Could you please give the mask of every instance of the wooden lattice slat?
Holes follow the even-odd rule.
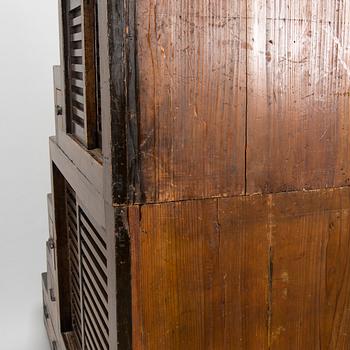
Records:
[[[84,308],[84,312],[83,316],[84,320],[85,347],[89,349],[109,349],[108,341],[109,337],[108,318],[108,294],[107,289],[108,285],[107,270],[106,247],[106,243],[103,235],[98,232],[81,209],[79,217],[79,223],[81,239],[81,253],[82,275],[82,296]]]
[[[66,7],[67,15],[66,24],[66,42],[65,40],[67,61],[66,63],[67,71],[66,75],[67,79],[67,103],[69,106],[67,110],[67,131],[72,134],[89,149],[100,147],[100,141],[99,131],[101,128],[101,122],[96,120],[100,114],[97,108],[99,93],[96,93],[96,85],[99,84],[99,75],[96,69],[97,63],[95,62],[98,55],[96,53],[98,48],[96,32],[97,21],[95,3],[94,1],[74,0],[66,0]]]

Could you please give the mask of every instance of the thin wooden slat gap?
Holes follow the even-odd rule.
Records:
[[[101,322],[101,321],[97,315],[96,311],[91,305],[88,299],[84,299],[84,306],[86,307],[86,311],[88,312],[91,319],[93,319],[94,323],[97,327],[98,328],[97,333],[101,335],[105,343],[108,344],[108,334],[105,328]]]
[[[84,279],[85,287],[89,287],[91,291],[96,298],[100,305],[100,306],[105,314],[108,315],[108,304],[104,295],[100,293],[98,289],[95,285],[90,276],[88,271],[86,270],[85,266],[82,266],[82,267],[84,274]]]
[[[106,285],[106,289],[107,287],[107,273],[106,268],[100,265],[100,263],[98,255],[92,252],[91,249],[91,245],[87,244],[86,245],[86,241],[83,237],[82,242],[82,248],[89,262],[93,267],[96,272],[100,275],[102,279],[101,283]]]
[[[96,329],[93,325],[93,323],[90,317],[89,313],[84,313],[84,319],[86,327],[89,328],[90,332],[96,343],[98,343],[98,349],[101,350],[103,349],[106,350],[108,349],[108,344],[104,343],[106,342],[101,341],[98,333]]]
[[[97,254],[98,259],[100,264],[104,271],[106,271],[107,265],[107,260],[103,249],[101,250],[102,247],[98,245],[98,241],[94,240],[85,227],[80,228],[83,230],[85,238],[84,240],[85,242],[89,247],[91,251],[95,251]]]
[[[84,297],[88,299],[90,303],[96,311],[98,314],[99,318],[101,322],[104,326],[107,333],[109,336],[108,320],[107,316],[102,312],[101,311],[94,298],[91,294],[90,290],[88,289],[84,289]]]
[[[88,231],[91,236],[92,237],[96,237],[100,243],[100,245],[96,240],[96,242],[100,248],[101,245],[105,248],[100,250],[103,251],[107,248],[107,246],[105,240],[97,230],[95,230],[91,222],[90,221],[83,212],[81,212],[82,216],[81,217],[82,223],[83,221],[84,226]]]
[[[98,276],[91,265],[88,259],[84,255],[84,251],[83,253],[82,265],[84,268],[86,273],[88,273],[90,278],[92,282],[96,287],[96,288],[99,292],[100,295],[102,295],[107,305],[108,301],[108,294],[103,284],[98,277]]]

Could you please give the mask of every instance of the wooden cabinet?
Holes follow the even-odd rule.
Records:
[[[217,350],[350,349],[350,215],[350,125],[349,121],[350,7],[344,2],[306,1],[174,1],[60,0],[61,65],[54,67],[56,135],[49,139],[52,175],[52,195],[48,197],[50,233],[47,248],[48,270],[43,276],[44,318],[53,349],[66,350]]]

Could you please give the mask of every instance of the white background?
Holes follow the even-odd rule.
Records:
[[[45,242],[48,237],[48,231],[46,201],[46,193],[50,191],[48,141],[48,137],[54,133],[54,120],[52,66],[59,63],[58,25],[57,0],[0,0],[0,169],[0,350],[49,350],[49,345],[42,322],[41,285],[40,273],[46,271],[45,252]]]

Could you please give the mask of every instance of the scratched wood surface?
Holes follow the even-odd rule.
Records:
[[[347,188],[338,190],[320,191],[304,193],[281,194],[274,196],[272,212],[274,226],[272,230],[272,248],[273,265],[271,305],[272,314],[270,336],[272,349],[328,349],[337,350],[350,348],[350,264],[350,192]]]
[[[350,69],[350,5],[344,1],[251,1],[187,2],[144,0],[137,2],[137,49],[139,120],[140,176],[142,197],[147,203],[261,192],[275,192],[349,185],[350,159],[348,135],[350,131],[349,113]]]
[[[346,1],[256,1],[248,0],[247,45],[247,84],[248,88],[247,113],[247,193],[264,192],[278,192],[292,190],[342,186],[349,184],[350,163],[349,142],[350,125],[349,121],[350,61],[350,3]]]
[[[244,170],[246,83],[246,55],[244,46],[246,25],[245,14],[246,8],[244,2],[237,1],[231,2],[226,0],[213,2],[195,0],[177,1],[139,0],[137,4],[137,55],[139,98],[139,136],[141,179],[141,188],[145,201],[150,202],[209,197],[223,195],[243,194],[244,190]]]
[[[344,0],[278,0],[199,1],[154,0],[98,1],[98,29],[103,130],[103,151],[88,150],[95,142],[82,146],[66,133],[67,102],[57,93],[57,139],[51,139],[51,156],[53,163],[53,248],[56,252],[57,273],[49,274],[43,288],[46,322],[51,341],[56,341],[60,350],[75,348],[71,317],[66,218],[64,190],[66,180],[74,189],[80,207],[92,225],[78,226],[95,233],[106,232],[106,251],[85,254],[83,269],[89,268],[98,288],[103,284],[104,290],[82,287],[82,301],[91,300],[82,314],[89,348],[136,350],[282,350],[350,350],[350,188],[303,190],[350,185],[350,106],[350,3]],[[88,66],[95,66],[92,28],[95,24],[91,13],[86,13]],[[95,262],[102,256],[108,261],[107,270]],[[101,301],[108,309],[104,316],[97,307]],[[67,67],[67,55],[62,50],[62,68]],[[62,80],[62,87],[54,86],[64,93],[68,81]],[[90,102],[83,100],[87,111],[95,108]],[[92,128],[88,139],[95,139],[95,132]],[[49,294],[58,286],[56,298]],[[93,69],[86,74],[94,81]],[[61,22],[61,36],[67,23]]]
[[[267,263],[266,237],[260,237],[260,228],[266,225],[266,206],[263,201],[241,198],[234,202],[227,201],[218,209],[218,200],[194,201],[142,207],[140,213],[141,220],[139,230],[132,232],[134,287],[136,291],[133,300],[137,300],[138,307],[134,308],[134,327],[140,334],[134,334],[134,349],[240,349],[246,346],[267,348],[266,327]],[[248,220],[252,213],[257,220]],[[257,258],[254,262],[250,259],[250,255]]]
[[[143,206],[139,209],[129,208],[132,255],[133,321],[133,349],[208,349],[212,350],[233,349],[349,349],[350,296],[348,292],[350,287],[350,189],[345,188],[337,190],[328,190],[193,201]]]

